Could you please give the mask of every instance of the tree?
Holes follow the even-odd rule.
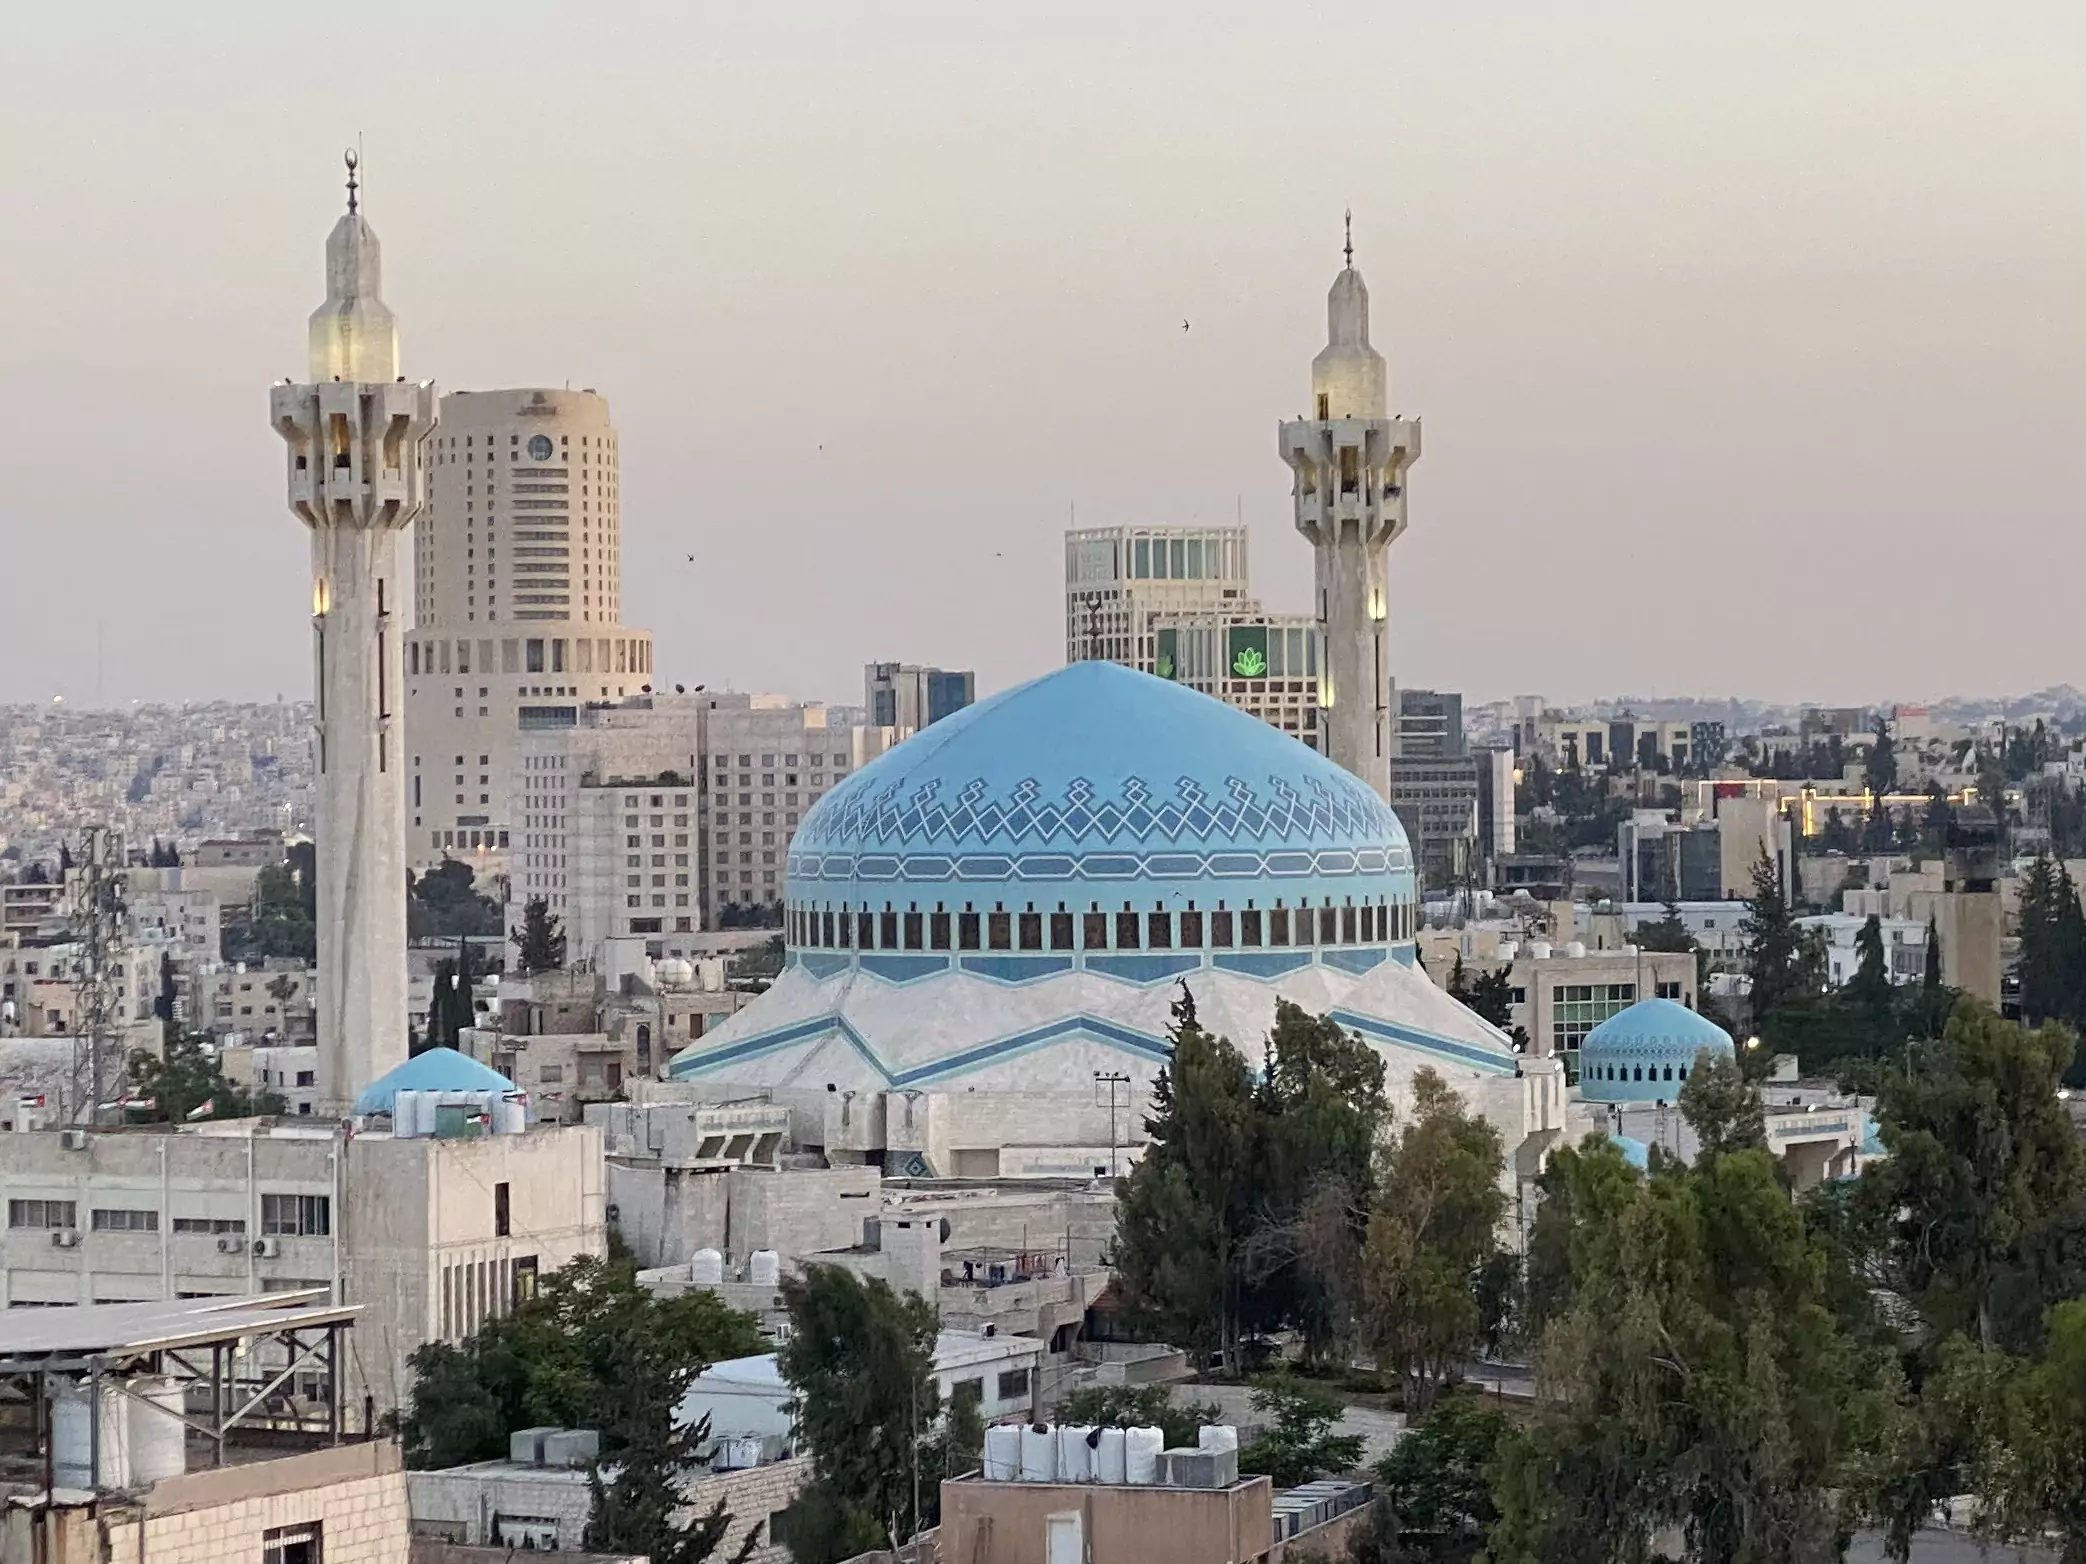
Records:
[[[1497,1185],[1503,1158],[1498,1130],[1469,1112],[1437,1074],[1423,1068],[1415,1078],[1413,1118],[1380,1154],[1376,1202],[1369,1215],[1362,1259],[1362,1324],[1378,1364],[1400,1373],[1407,1412],[1423,1412],[1478,1339],[1481,1323],[1472,1288],[1477,1275],[1495,1251],[1506,1202]]]
[[[1255,1089],[1247,1062],[1228,1041],[1211,1036],[1199,1025],[1191,993],[1184,986],[1173,1008],[1172,1057],[1154,1084],[1146,1150],[1131,1174],[1119,1184],[1114,1260],[1118,1289],[1130,1317],[1155,1334],[1203,1356],[1222,1350],[1226,1363],[1236,1363],[1243,1330],[1246,1254],[1256,1182]]]
[[[1198,1444],[1198,1429],[1223,1422],[1222,1410],[1214,1404],[1174,1401],[1170,1385],[1094,1386],[1077,1390],[1060,1401],[1057,1413],[1059,1423],[1072,1426],[1159,1427],[1162,1431],[1167,1449]]]
[[[1898,771],[1893,734],[1888,720],[1880,715],[1875,720],[1872,743],[1864,764],[1864,785],[1878,808],[1883,796],[1896,791],[1898,781]]]
[[[1376,1467],[1377,1492],[1389,1509],[1399,1541],[1427,1559],[1468,1559],[1482,1544],[1498,1514],[1491,1492],[1490,1472],[1509,1424],[1500,1411],[1469,1395],[1451,1395],[1440,1400],[1408,1430]]]
[[[588,1427],[600,1431],[604,1463],[633,1446],[663,1441],[657,1408],[677,1404],[691,1380],[712,1362],[757,1354],[766,1346],[752,1317],[726,1307],[712,1291],[694,1290],[675,1297],[657,1296],[638,1283],[632,1262],[583,1257],[542,1278],[533,1296],[520,1296],[460,1344],[433,1342],[412,1354],[413,1388],[400,1424],[409,1465],[421,1470],[504,1456],[512,1431],[532,1426]]]
[[[565,965],[567,941],[559,918],[550,912],[547,898],[537,895],[526,900],[522,927],[512,934],[518,948],[518,968],[525,975],[561,969]]]
[[[933,1366],[938,1327],[935,1307],[916,1294],[896,1292],[880,1278],[865,1279],[839,1267],[813,1264],[781,1284],[792,1328],[777,1354],[780,1374],[796,1393],[797,1432],[812,1457],[813,1478],[790,1511],[790,1546],[800,1564],[832,1564],[875,1545],[893,1548],[936,1521],[940,1454],[931,1437],[942,1408]]]
[[[1678,1095],[1678,1108],[1698,1139],[1698,1157],[1711,1157],[1734,1151],[1766,1148],[1764,1104],[1757,1086],[1745,1076],[1735,1059],[1705,1051],[1698,1055]]]
[[[1800,993],[1799,959],[1802,947],[1801,935],[1783,895],[1780,870],[1763,844],[1752,873],[1752,894],[1747,899],[1748,911],[1739,928],[1746,947],[1745,970],[1750,982],[1750,1010],[1757,1027],[1776,1007]]]
[[[1259,1437],[1239,1450],[1240,1473],[1268,1476],[1277,1490],[1298,1486],[1325,1476],[1350,1471],[1361,1462],[1363,1437],[1332,1432],[1343,1411],[1339,1402],[1316,1388],[1291,1383],[1268,1382],[1253,1390],[1252,1407],[1268,1419]]]
[[[163,1046],[159,1056],[142,1049],[131,1052],[127,1067],[130,1100],[152,1106],[127,1109],[132,1118],[145,1122],[183,1123],[193,1118],[233,1119],[285,1113],[288,1106],[279,1095],[266,1091],[254,1093],[230,1081],[222,1073],[217,1053],[207,1036],[188,1033],[170,1020],[163,1024]]]

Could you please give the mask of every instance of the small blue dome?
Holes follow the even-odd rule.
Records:
[[[1594,1028],[1584,1039],[1580,1049],[1578,1090],[1584,1100],[1606,1102],[1674,1101],[1701,1052],[1736,1057],[1732,1037],[1720,1027],[1673,1000],[1656,998],[1638,1001]]]
[[[435,1047],[412,1057],[365,1088],[356,1099],[354,1111],[358,1116],[391,1112],[397,1091],[475,1092],[513,1093],[519,1090],[512,1081],[476,1060],[448,1047]]]
[[[1411,850],[1396,815],[1369,787],[1291,735],[1196,690],[1113,663],[1087,660],[1067,666],[940,720],[838,785],[809,811],[789,847],[790,945],[864,949],[850,934],[848,915],[1170,915],[1221,908],[1281,912],[1279,944],[1291,943],[1290,913],[1312,908],[1309,935],[1298,916],[1296,944],[1319,943],[1324,932],[1368,945],[1412,939],[1416,917]],[[936,948],[906,929],[898,948]],[[1027,948],[1012,934],[1003,948]],[[1033,948],[1056,948],[1045,934]]]

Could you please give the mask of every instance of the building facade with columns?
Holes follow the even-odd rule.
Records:
[[[406,644],[406,732],[410,776],[408,856],[418,866],[458,857],[488,875],[509,873],[516,829],[518,745],[523,734],[576,726],[584,704],[634,697],[654,682],[651,636],[621,623],[619,448],[606,399],[590,390],[521,389],[452,393],[441,400],[442,425],[428,445],[428,504],[415,533],[414,626]]]

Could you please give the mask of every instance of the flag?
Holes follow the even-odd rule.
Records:
[[[191,1122],[199,1120],[214,1114],[215,1106],[214,1097],[204,1101],[186,1114],[185,1119]]]

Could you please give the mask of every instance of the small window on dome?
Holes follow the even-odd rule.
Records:
[[[958,915],[958,945],[961,950],[976,950],[980,948],[980,914],[968,911]]]

